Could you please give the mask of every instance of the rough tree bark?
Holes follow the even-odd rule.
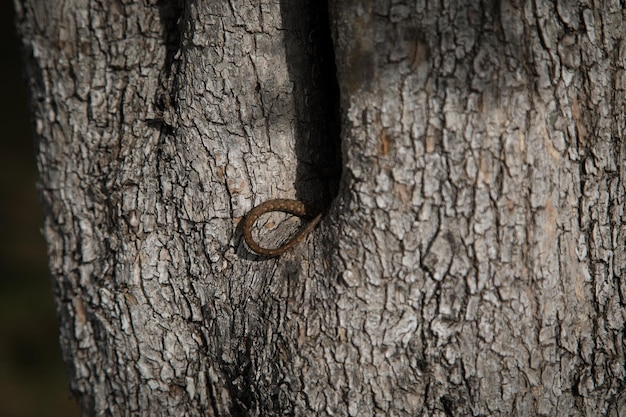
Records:
[[[625,315],[625,111],[626,13],[619,1],[502,1],[424,2],[333,0],[328,6],[316,0],[145,1],[16,0],[18,26],[23,38],[37,134],[41,195],[46,208],[44,227],[61,326],[61,341],[73,388],[84,416],[326,416],[626,416],[624,319]],[[246,248],[237,225],[253,206],[271,198],[297,198],[323,207],[333,201],[319,227],[295,250],[275,260],[256,256]],[[258,238],[269,244],[289,235],[295,226],[277,216],[265,216]]]

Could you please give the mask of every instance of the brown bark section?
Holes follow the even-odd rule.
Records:
[[[189,416],[354,415],[616,416],[626,414],[624,334],[624,199],[626,164],[624,153],[624,12],[617,2],[594,6],[576,2],[434,2],[332,1],[330,11],[341,99],[343,172],[339,193],[320,225],[295,251],[273,260],[259,258],[245,248],[237,224],[250,208],[271,198],[296,198],[324,207],[334,195],[338,157],[332,58],[324,33],[326,17],[318,2],[228,1],[16,1],[18,26],[23,37],[33,98],[46,235],[62,331],[61,340],[75,393],[85,415],[185,415]],[[259,218],[263,233],[279,241],[294,230],[278,216]]]
[[[341,294],[346,311],[337,315],[347,329],[345,363],[361,369],[359,384],[345,384],[364,394],[355,397],[354,409],[381,408],[381,415],[522,415],[526,416],[613,415],[624,414],[624,280],[624,140],[624,10],[610,1],[598,9],[578,2],[468,2],[400,4],[382,2],[334,1],[332,7],[344,123],[346,177],[351,178],[350,201],[340,220],[340,256],[347,267],[343,274],[350,287]]]

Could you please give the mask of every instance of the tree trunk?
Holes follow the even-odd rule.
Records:
[[[143,1],[16,0],[18,26],[23,38],[35,120],[46,236],[61,328],[61,342],[74,391],[84,416],[540,416],[626,416],[625,267],[625,191],[626,13],[618,2],[552,1],[412,2],[333,0],[328,6],[317,0]],[[240,221],[253,206],[273,198],[295,198],[326,210],[319,225],[293,250],[273,259],[255,254],[243,243]],[[268,247],[289,237],[297,225],[274,213],[260,217],[254,237]]]

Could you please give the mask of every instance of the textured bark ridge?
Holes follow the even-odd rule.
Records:
[[[334,1],[332,8],[344,121],[345,175],[351,179],[343,211],[337,213],[339,257],[346,267],[341,276],[344,287],[337,286],[337,326],[344,330],[345,344],[332,343],[347,377],[339,384],[349,388],[347,411],[380,410],[380,415],[451,415],[519,416],[620,415],[626,413],[624,386],[624,190],[624,11],[617,2],[608,2],[600,9],[574,2],[451,2],[443,10],[430,1],[415,5]]]
[[[15,0],[31,88],[50,263],[61,326],[61,341],[74,392],[84,416],[540,416],[626,416],[624,319],[626,315],[624,274],[625,114],[626,13],[618,2],[421,2],[332,0],[328,6],[315,0],[131,1]],[[242,241],[240,221],[253,206],[273,198],[297,199],[329,210],[315,230],[293,251],[271,260],[254,255]],[[279,243],[298,227],[275,214],[261,216],[255,224]]]

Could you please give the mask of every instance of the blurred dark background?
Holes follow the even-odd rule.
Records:
[[[16,33],[12,0],[0,0],[0,126],[2,130],[0,134],[0,417],[67,417],[78,416],[77,408],[69,393],[69,387],[59,348],[57,322],[47,264],[45,243],[40,232],[42,217],[36,186],[37,175],[34,153],[33,134],[30,123],[26,83],[23,77],[19,43]]]

